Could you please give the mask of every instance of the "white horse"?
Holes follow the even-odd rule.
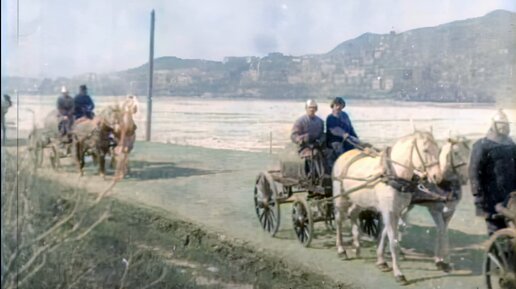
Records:
[[[408,213],[416,204],[427,208],[435,223],[436,227],[436,240],[434,254],[434,259],[436,267],[442,271],[449,272],[451,269],[450,265],[445,261],[449,254],[448,225],[462,196],[462,192],[461,187],[468,182],[468,167],[470,151],[469,140],[463,137],[458,137],[454,139],[449,138],[446,143],[442,146],[439,157],[440,164],[443,175],[443,180],[435,189],[440,191],[438,195],[446,197],[446,201],[438,200],[431,200],[410,205],[402,218],[404,223]]]
[[[333,196],[335,200],[336,246],[339,254],[347,258],[342,239],[342,222],[349,217],[353,225],[353,243],[358,256],[360,245],[359,241],[360,235],[358,216],[360,211],[373,208],[380,212],[385,224],[377,251],[377,266],[384,271],[390,270],[384,259],[385,246],[383,240],[386,234],[389,239],[390,250],[392,254],[392,264],[393,272],[397,282],[408,284],[398,265],[398,222],[402,212],[408,207],[411,201],[411,194],[401,191],[410,191],[411,181],[415,174],[424,175],[433,183],[440,183],[442,175],[438,160],[439,154],[439,148],[431,133],[423,132],[416,132],[411,135],[402,138],[395,143],[391,150],[387,149],[380,155],[368,155],[358,150],[349,151],[338,158],[332,171],[333,189]]]

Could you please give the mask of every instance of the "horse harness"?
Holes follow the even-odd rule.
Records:
[[[426,164],[421,154],[416,140],[414,141],[413,150],[415,150],[422,164],[423,171],[413,167],[414,175],[411,180],[407,180],[397,177],[392,164],[395,164],[405,168],[410,169],[409,167],[391,159],[390,156],[392,148],[388,147],[378,155],[377,150],[373,150],[373,153],[367,153],[362,150],[361,153],[352,158],[344,169],[344,179],[360,181],[364,181],[365,183],[350,189],[333,198],[351,194],[351,193],[366,187],[371,187],[381,182],[382,182],[394,188],[398,191],[404,193],[412,193],[418,190],[431,196],[438,200],[446,201],[449,197],[443,197],[429,190],[424,184],[423,180],[427,173],[428,168],[439,165],[439,161],[427,164]],[[373,158],[380,156],[383,169],[382,172],[367,178],[359,178],[346,176],[350,166],[357,161],[368,156]]]

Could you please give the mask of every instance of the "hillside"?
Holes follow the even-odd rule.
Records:
[[[172,57],[155,58],[155,94],[159,96],[178,96],[288,98],[327,97],[342,95],[352,98],[386,98],[408,100],[489,102],[497,100],[514,98],[516,77],[513,72],[516,67],[516,13],[498,9],[482,17],[457,21],[433,27],[420,28],[400,33],[392,31],[388,34],[365,33],[356,38],[345,41],[327,53],[316,55],[290,56],[279,53],[271,53],[264,57],[227,57],[222,62]],[[139,67],[104,75],[91,74],[79,76],[70,79],[48,80],[42,81],[39,90],[57,90],[61,83],[76,85],[82,82],[90,83],[96,94],[124,94],[129,93],[146,94],[148,82],[148,63]],[[8,81],[11,87],[15,81]]]

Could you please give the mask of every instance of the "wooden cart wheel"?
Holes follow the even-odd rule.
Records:
[[[297,238],[305,247],[309,247],[312,240],[314,231],[313,228],[313,223],[312,212],[308,203],[305,199],[298,198],[292,205],[292,218],[294,230]]]
[[[498,231],[493,235],[487,250],[484,262],[484,273],[486,284],[488,289],[512,289],[516,288],[516,231],[513,229],[505,229]]]
[[[267,172],[263,172],[258,175],[255,183],[254,194],[254,203],[257,216],[262,228],[274,237],[278,230],[280,225],[280,204],[278,200],[278,196],[277,189],[271,175]]]

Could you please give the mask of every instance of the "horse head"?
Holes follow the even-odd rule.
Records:
[[[412,179],[413,175],[417,174],[421,176],[427,177],[430,182],[435,183],[441,182],[443,175],[439,163],[439,148],[431,132],[416,131],[412,134],[402,138],[396,142],[392,148],[391,157],[396,175],[401,178],[408,180]]]
[[[469,178],[468,173],[469,158],[471,150],[470,145],[470,141],[464,137],[457,137],[455,138],[448,138],[447,142],[442,146],[439,156],[439,160],[442,172],[445,179],[449,178],[458,177],[462,185],[466,184]]]

